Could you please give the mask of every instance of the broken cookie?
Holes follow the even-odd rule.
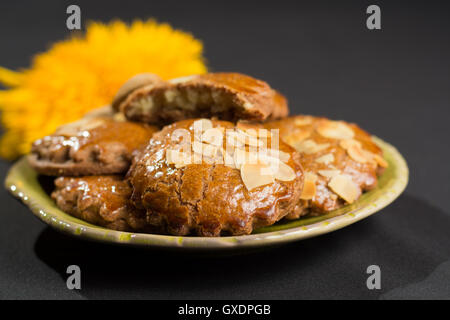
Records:
[[[153,83],[149,85],[140,87],[130,93],[120,104],[118,108],[128,119],[157,125],[166,124],[185,119],[194,118],[208,118],[215,117],[221,120],[236,121],[241,119],[246,120],[262,121],[268,119],[275,119],[286,116],[288,112],[287,101],[282,95],[270,87],[266,82],[238,73],[210,73],[174,79],[165,82]]]

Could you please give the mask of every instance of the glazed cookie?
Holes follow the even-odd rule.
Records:
[[[69,214],[90,223],[111,229],[123,231],[144,230],[146,226],[145,219],[145,212],[137,210],[129,204],[129,200],[131,196],[131,189],[127,181],[124,180],[122,176],[114,175],[109,175],[105,176],[67,177],[60,177],[55,180],[56,189],[51,195],[60,209]]]
[[[167,124],[184,119],[204,117],[208,118],[215,117],[222,120],[236,121],[240,119],[260,121],[268,119],[275,119],[286,116],[288,112],[287,101],[282,95],[271,88],[266,82],[238,73],[209,73],[211,74],[198,75],[174,79],[169,81],[142,87],[131,92],[124,101],[120,104],[119,109],[125,114],[128,119],[154,124]]]
[[[298,153],[286,144],[272,139],[267,130],[254,130],[250,125],[235,127],[231,122],[202,119],[197,120],[184,120],[165,127],[161,132],[155,134],[147,147],[138,155],[128,173],[133,190],[132,199],[133,205],[147,212],[147,222],[153,226],[161,226],[169,233],[175,235],[196,234],[202,236],[238,235],[249,234],[256,228],[273,224],[294,210],[299,201],[303,183],[303,174]]]
[[[301,209],[287,217],[297,219],[299,211],[301,216],[308,213],[318,214],[334,210],[346,204],[352,203],[359,198],[362,192],[372,189],[377,185],[377,178],[388,165],[383,158],[382,151],[372,140],[370,135],[354,124],[309,116],[294,116],[282,120],[265,123],[265,127],[269,129],[280,129],[280,138],[296,149],[301,155],[301,163],[305,172],[305,181],[300,204]]]
[[[69,176],[114,174],[126,172],[129,168],[133,151],[147,144],[152,135],[158,129],[144,124],[134,123],[111,117],[93,117],[87,116],[81,120],[62,126],[53,134],[38,140],[33,143],[30,155],[28,156],[30,164],[38,173],[46,175],[57,175]]]

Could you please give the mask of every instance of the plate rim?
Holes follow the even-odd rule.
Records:
[[[116,231],[90,224],[69,215],[57,208],[51,208],[44,211],[42,203],[27,192],[26,187],[18,180],[20,175],[19,168],[27,164],[26,155],[17,161],[10,169],[5,180],[5,186],[9,192],[29,208],[35,216],[51,227],[66,234],[77,236],[95,241],[144,247],[196,249],[226,249],[247,248],[274,245],[309,238],[331,232],[352,224],[369,216],[379,211],[394,201],[406,188],[409,178],[409,171],[406,161],[395,147],[377,137],[373,136],[374,140],[383,150],[387,150],[397,166],[396,175],[392,180],[388,190],[377,198],[372,204],[347,213],[329,218],[325,220],[306,225],[286,229],[239,236],[214,237],[176,236]],[[61,212],[64,219],[60,218]]]

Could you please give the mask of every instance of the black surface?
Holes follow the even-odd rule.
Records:
[[[108,20],[119,17],[129,21],[134,17],[154,17],[191,32],[204,41],[206,56],[211,70],[243,72],[264,79],[287,95],[293,113],[307,113],[356,122],[369,131],[394,144],[406,158],[411,170],[410,183],[405,193],[395,203],[370,218],[331,234],[269,250],[245,255],[221,257],[178,254],[103,245],[75,240],[52,231],[32,216],[28,210],[4,191],[0,191],[0,298],[271,298],[291,299],[310,298],[450,298],[450,208],[449,203],[450,179],[448,138],[450,134],[449,120],[450,34],[449,4],[436,1],[351,1],[265,2],[235,1],[223,2],[201,1],[120,1],[96,2],[78,1],[84,21],[91,19]],[[26,67],[33,53],[44,50],[48,44],[69,34],[65,27],[67,1],[43,2],[1,1],[0,6],[0,65],[12,68]],[[372,3],[380,5],[382,12],[382,31],[368,31],[365,26],[365,8]],[[82,291],[68,291],[65,284],[65,268],[71,264],[79,264],[82,270]],[[382,273],[382,289],[371,291],[366,288],[366,268],[373,264],[379,265]],[[2,181],[10,164],[2,160],[0,170]]]

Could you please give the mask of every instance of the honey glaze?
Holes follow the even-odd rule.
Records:
[[[202,79],[210,81],[218,84],[227,86],[231,89],[244,93],[253,94],[258,93],[262,90],[270,90],[270,87],[264,82],[248,76],[242,74],[236,73],[215,73],[211,74],[206,74],[201,76]]]
[[[63,141],[57,140],[53,142],[65,144],[66,146],[70,141],[69,145],[75,147],[79,150],[97,145],[101,146],[116,142],[122,145],[131,152],[147,142],[157,129],[154,127],[143,124],[136,123],[125,121],[116,121],[112,119],[102,118],[100,123],[94,127],[86,129],[82,126],[78,128],[76,135],[69,137],[63,133],[62,135],[66,137]]]
[[[66,179],[70,179],[69,182],[66,186],[67,191],[77,190],[81,193],[78,199],[79,203],[87,203],[89,199],[95,197],[100,199],[105,206],[108,212],[113,212],[127,205],[127,201],[131,195],[131,190],[129,185],[121,176],[115,175],[111,175],[109,176],[87,176],[76,178],[63,178]]]

